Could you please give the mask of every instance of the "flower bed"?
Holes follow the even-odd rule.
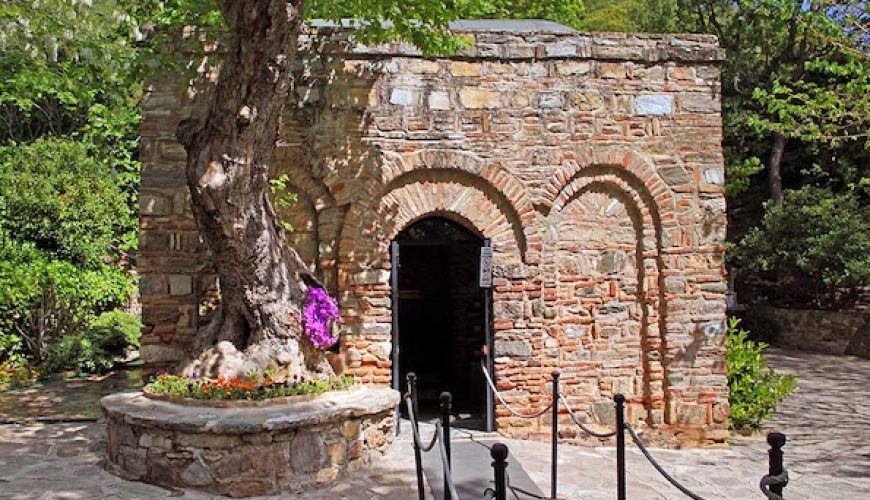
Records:
[[[326,392],[346,389],[354,383],[350,377],[338,377],[326,380],[309,379],[311,380],[276,381],[269,377],[233,378],[219,377],[215,379],[204,377],[193,378],[169,374],[162,374],[152,379],[144,389],[146,396],[154,398],[171,400],[176,399],[186,400],[221,401],[259,401],[271,399],[322,394]]]

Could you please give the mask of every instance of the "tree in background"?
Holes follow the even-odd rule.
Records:
[[[870,189],[867,149],[870,144],[870,88],[868,84],[868,46],[870,23],[866,0],[833,1],[829,0],[657,0],[652,3],[619,0],[587,2],[586,28],[597,19],[616,28],[709,33],[717,35],[726,55],[722,70],[723,119],[729,208],[730,260],[741,266],[745,278],[770,284],[757,283],[756,289],[774,302],[821,307],[847,306],[870,281],[870,264],[866,259],[870,237],[866,224],[859,223],[866,214]],[[767,171],[767,182],[760,182],[758,174]],[[849,234],[849,245],[839,240]]]
[[[137,76],[136,26],[121,2],[106,0],[92,3],[63,0],[11,1],[0,3],[0,386],[29,364],[45,371],[82,368],[90,371],[108,368],[138,336],[138,320],[121,317],[112,310],[126,304],[136,285],[130,268],[137,241],[138,167],[136,153],[141,85]],[[98,325],[103,334],[93,333]]]

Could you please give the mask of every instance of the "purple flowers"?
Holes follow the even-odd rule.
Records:
[[[314,346],[320,348],[325,348],[337,343],[337,338],[332,337],[329,326],[331,320],[338,320],[340,316],[337,300],[329,296],[324,289],[317,287],[310,287],[307,293],[303,313],[304,329],[309,339]]]

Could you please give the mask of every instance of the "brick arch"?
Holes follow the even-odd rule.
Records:
[[[476,213],[477,208],[469,199],[479,203],[479,207],[494,207],[495,211],[502,216],[506,225],[496,224],[494,220],[481,220],[476,226],[480,233],[493,240],[494,247],[499,243],[513,250],[525,261],[529,244],[540,248],[540,235],[533,230],[535,212],[528,197],[507,181],[510,188],[507,193],[483,177],[464,169],[426,167],[394,175],[386,173],[382,179],[392,179],[367,203],[361,200],[353,205],[348,212],[342,228],[339,249],[342,263],[360,259],[359,249],[366,241],[358,241],[361,234],[387,245],[403,226],[416,217],[435,212],[455,213],[466,218],[473,223],[482,217],[482,213]],[[410,196],[402,205],[391,208],[385,204],[385,200],[393,200],[397,197]],[[379,228],[380,232],[372,230],[373,225],[378,225],[378,217],[390,223]],[[393,168],[403,162],[389,161]],[[494,179],[509,179],[496,174]],[[456,200],[446,199],[455,194]],[[370,264],[375,264],[369,259],[365,260]],[[433,192],[436,196],[426,195]]]
[[[609,174],[620,178],[643,200],[660,228],[669,228],[676,227],[676,204],[670,188],[663,182],[655,167],[638,153],[619,147],[596,148],[585,146],[575,149],[576,161],[567,162],[554,172],[549,181],[544,187],[541,203],[548,211],[553,209],[557,199],[564,194],[565,189],[579,177],[587,177],[604,174]]]
[[[644,369],[644,400],[629,403],[641,405],[647,410],[648,424],[653,425],[652,410],[660,410],[666,415],[670,396],[667,377],[670,370],[667,362],[667,304],[664,284],[665,262],[663,258],[662,219],[656,200],[639,179],[619,168],[610,166],[592,166],[576,172],[569,181],[564,183],[557,194],[550,198],[550,209],[546,215],[554,223],[572,202],[581,198],[585,193],[594,192],[605,193],[621,202],[625,207],[634,227],[638,242],[636,261],[638,276],[638,299],[642,301],[641,342],[640,356]],[[548,245],[545,251],[544,265],[555,263],[555,245]],[[652,374],[661,372],[653,379]],[[655,352],[655,356],[650,356],[651,351]],[[653,382],[660,382],[656,387]]]
[[[418,172],[402,175],[388,186],[388,191],[370,206],[352,210],[346,218],[339,247],[342,268],[349,270],[351,264],[363,268],[380,268],[386,263],[390,241],[405,227],[424,216],[440,215],[458,219],[484,237],[490,238],[497,253],[512,254],[519,259],[524,255],[525,243],[522,224],[517,213],[500,193],[478,178],[476,182],[465,175],[457,175],[453,171],[449,177],[438,171]]]

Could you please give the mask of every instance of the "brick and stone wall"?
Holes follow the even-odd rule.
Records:
[[[774,345],[802,350],[840,355],[852,355],[870,359],[870,311],[836,311],[780,308],[753,306],[746,314],[749,324],[756,325],[761,331],[753,329],[753,333],[769,338]]]
[[[581,34],[545,31],[509,32],[470,30],[475,43],[453,58],[427,59],[404,44],[333,51],[323,38],[346,36],[346,32],[311,32],[303,38],[302,54],[321,46],[320,55],[305,57],[281,127],[274,163],[300,198],[283,216],[295,226],[292,237],[302,256],[340,298],[343,316],[341,350],[348,368],[362,383],[391,383],[390,240],[408,224],[428,215],[447,216],[492,241],[494,249],[493,319],[496,381],[512,403],[535,409],[545,398],[550,371],[559,368],[570,403],[589,419],[606,422],[605,404],[617,391],[627,395],[629,419],[666,441],[699,442],[724,439],[728,412],[724,357],[725,283],[722,257],[726,225],[718,63],[721,54],[714,37],[696,35]],[[142,129],[141,290],[145,328],[141,352],[148,366],[170,365],[181,358],[214,297],[215,279],[189,210],[183,171],[184,152],[174,139],[176,124],[185,116],[190,90],[183,85],[188,79],[168,77],[149,86]],[[520,421],[497,409],[498,430],[514,436],[545,435],[547,421]]]

